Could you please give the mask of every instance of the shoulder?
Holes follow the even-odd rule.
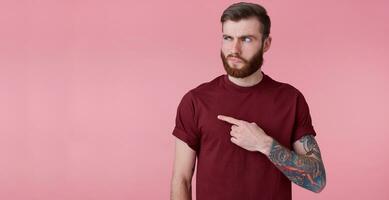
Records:
[[[277,95],[275,96],[279,96],[291,98],[298,98],[299,96],[303,96],[301,91],[294,86],[289,83],[279,81],[269,77],[269,83],[270,89]]]
[[[211,94],[215,91],[220,89],[220,85],[223,77],[223,75],[221,75],[207,82],[204,82],[187,91],[183,96],[182,99],[182,101],[188,101],[192,102],[196,101],[196,99],[200,98],[206,94]]]
[[[194,98],[199,97],[200,97],[203,95],[210,93],[212,93],[217,90],[220,90],[221,82],[223,78],[223,75],[221,75],[207,82],[202,83],[198,85],[192,89],[187,92],[188,95],[194,97]]]

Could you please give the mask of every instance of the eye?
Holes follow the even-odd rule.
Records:
[[[248,37],[244,37],[243,40],[245,42],[251,42],[252,40],[252,39]]]
[[[231,37],[227,36],[223,36],[223,39],[226,40],[231,40]]]

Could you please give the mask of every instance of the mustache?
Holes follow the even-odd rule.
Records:
[[[241,57],[237,54],[230,54],[226,56],[227,60],[229,58],[234,58],[239,59],[245,62],[248,62],[246,60]]]

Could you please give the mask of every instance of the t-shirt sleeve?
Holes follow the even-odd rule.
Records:
[[[298,94],[296,104],[296,115],[293,134],[292,140],[292,144],[296,141],[300,139],[302,137],[307,135],[311,135],[316,136],[316,133],[312,124],[312,121],[308,105],[302,93],[298,91]]]
[[[176,117],[175,123],[175,127],[172,133],[175,136],[179,139],[186,143],[191,148],[195,151],[198,151],[200,139],[199,138],[199,133],[197,125],[195,105],[192,92],[187,92],[183,97],[178,107]]]

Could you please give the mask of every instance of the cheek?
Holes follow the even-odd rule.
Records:
[[[246,57],[252,57],[258,52],[259,48],[260,47],[249,47],[251,48],[247,48],[245,52],[246,53]]]
[[[227,53],[225,52],[230,52],[234,47],[234,43],[231,41],[223,40],[221,44],[221,47],[223,51],[223,52]]]
[[[224,53],[228,52],[229,48],[230,50],[230,45],[229,44],[224,42],[225,43],[222,43],[221,49]]]
[[[223,46],[222,46],[221,50],[225,56],[227,56],[229,51],[227,47]]]

